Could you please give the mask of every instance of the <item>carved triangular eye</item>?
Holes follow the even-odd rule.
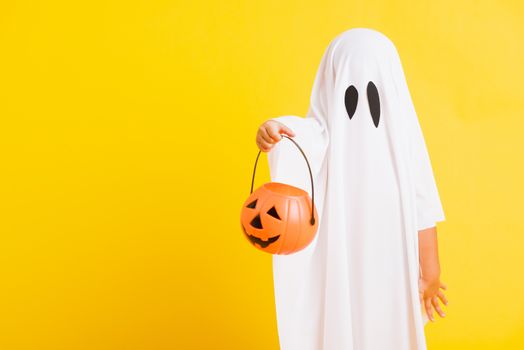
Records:
[[[274,206],[266,213],[273,217],[279,220],[281,220],[281,219],[278,214],[276,210],[275,206]]]
[[[380,116],[380,103],[379,96],[377,88],[374,83],[370,81],[367,86],[367,94],[370,112],[375,126],[378,127]]]
[[[356,89],[352,84],[351,86],[350,86],[346,89],[345,96],[345,104],[346,110],[350,119],[352,118],[355,112],[357,107],[358,97],[358,93]]]
[[[260,216],[258,213],[257,216],[252,220],[250,224],[255,228],[260,229],[264,228],[263,227],[261,221]]]
[[[245,207],[250,208],[255,208],[257,203],[257,199],[256,199],[252,202],[250,203]]]

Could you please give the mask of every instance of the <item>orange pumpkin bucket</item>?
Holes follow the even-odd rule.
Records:
[[[303,155],[309,170],[311,185],[312,198],[301,188],[278,182],[265,183],[253,193],[253,188],[257,164],[262,151],[259,151],[255,162],[251,186],[250,195],[244,203],[241,212],[241,228],[245,236],[252,245],[261,250],[273,254],[287,255],[301,250],[310,244],[314,238],[319,224],[315,218],[317,213],[314,203],[314,188],[312,172],[306,155],[297,143],[289,137],[281,135],[294,143]]]

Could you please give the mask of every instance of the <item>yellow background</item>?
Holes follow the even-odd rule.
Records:
[[[248,245],[239,228],[240,207],[249,193],[253,162],[256,156],[255,131],[262,121],[275,116],[306,113],[314,76],[322,55],[330,40],[346,29],[363,26],[378,29],[393,39],[399,51],[426,139],[447,220],[438,226],[442,279],[449,286],[447,316],[425,326],[430,349],[524,349],[523,208],[524,47],[524,8],[521,1],[263,1],[219,1],[189,2],[133,1],[3,1],[0,9],[0,349],[75,349],[278,349],[270,257]],[[256,185],[268,181],[267,161],[261,161]]]

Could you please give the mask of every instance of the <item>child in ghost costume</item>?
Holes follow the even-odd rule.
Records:
[[[355,28],[339,34],[329,45],[322,58],[313,86],[307,118],[289,115],[273,118],[266,122],[272,124],[274,129],[259,127],[257,143],[268,155],[271,180],[300,187],[311,195],[309,173],[303,158],[289,139],[280,142],[282,133],[287,133],[303,148],[312,168],[319,225],[315,239],[303,250],[289,255],[273,255],[273,271],[278,331],[281,350],[387,350],[426,349],[424,327],[428,321],[428,306],[424,306],[420,289],[421,267],[419,260],[419,231],[435,228],[436,223],[445,219],[424,139],[407,85],[399,56],[395,46],[384,34],[368,28]],[[436,302],[437,296],[447,305],[438,277],[429,305]],[[438,304],[433,304],[442,318],[443,313]],[[281,125],[277,133],[274,125]]]

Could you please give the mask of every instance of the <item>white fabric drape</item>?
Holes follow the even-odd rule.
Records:
[[[295,132],[294,140],[303,148],[312,168],[315,184],[315,202],[319,218],[319,227],[316,237],[308,247],[294,254],[273,256],[274,287],[280,345],[282,350],[343,350],[426,349],[424,326],[428,320],[419,300],[418,289],[419,266],[418,253],[418,230],[432,226],[445,219],[425,142],[406,82],[402,66],[395,46],[385,35],[371,29],[356,28],[341,33],[329,45],[323,56],[314,81],[309,109],[305,118],[289,115],[273,118],[285,124]],[[283,139],[268,154],[271,180],[297,186],[311,194],[309,175],[305,161],[291,141]],[[377,86],[380,102],[380,117],[377,127],[372,121],[366,87],[371,80]],[[345,92],[351,84],[358,92],[357,108],[350,120],[345,105]]]

